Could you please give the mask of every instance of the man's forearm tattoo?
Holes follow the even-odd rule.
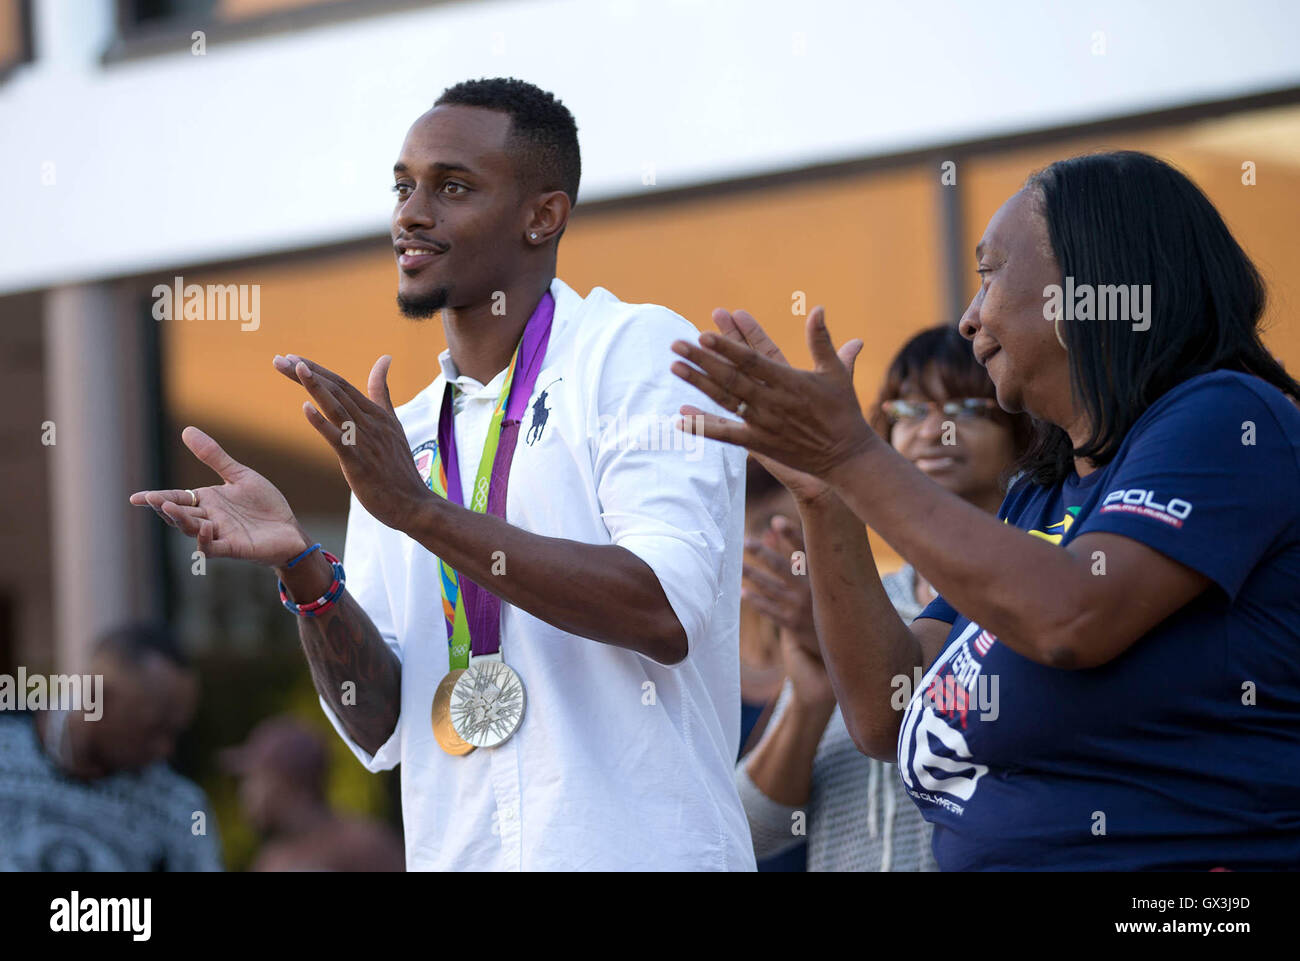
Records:
[[[390,737],[396,726],[400,708],[400,663],[368,617],[346,591],[331,610],[319,617],[300,617],[300,636],[316,689],[357,744],[372,755]]]

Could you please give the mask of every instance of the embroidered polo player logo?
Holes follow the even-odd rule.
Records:
[[[526,443],[530,446],[541,438],[548,420],[550,409],[546,405],[546,401],[550,387],[564,378],[557,378],[539,393],[532,405],[532,422],[526,437]]]

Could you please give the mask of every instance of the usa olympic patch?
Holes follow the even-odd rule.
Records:
[[[434,464],[437,456],[438,442],[436,438],[422,444],[412,451],[416,469],[420,477],[431,491],[434,489],[432,473]]]

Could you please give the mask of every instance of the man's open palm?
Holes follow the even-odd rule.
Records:
[[[137,506],[150,506],[165,521],[197,540],[199,549],[208,557],[227,557],[251,561],[269,566],[282,565],[309,546],[286,500],[276,487],[258,473],[234,460],[214,439],[195,427],[186,427],[181,439],[198,459],[215,471],[225,481],[221,485],[193,489],[199,503],[193,507],[187,490],[142,491],[131,495],[130,502]]]

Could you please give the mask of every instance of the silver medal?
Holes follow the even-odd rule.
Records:
[[[494,747],[506,741],[520,726],[525,706],[524,686],[516,672],[498,658],[474,659],[455,683],[450,697],[450,718],[453,729],[462,740],[476,747]]]

